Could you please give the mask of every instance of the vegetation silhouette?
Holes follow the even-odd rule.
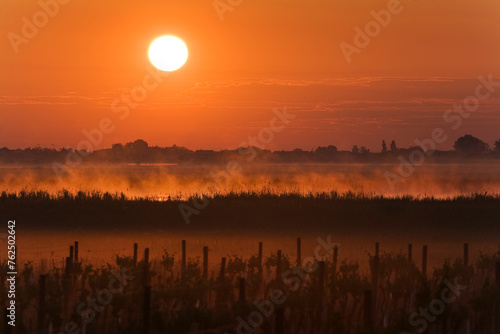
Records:
[[[53,149],[39,147],[13,150],[4,147],[0,149],[0,164],[51,164],[55,162],[65,164],[72,154],[78,154],[85,163],[131,163],[135,164],[156,163],[176,163],[181,164],[218,163],[233,160],[241,162],[250,161],[259,162],[282,163],[333,162],[365,162],[369,163],[378,162],[398,162],[398,155],[408,156],[412,151],[417,150],[423,151],[422,147],[397,148],[395,140],[391,141],[389,151],[383,139],[381,152],[372,152],[364,146],[353,145],[351,151],[339,151],[335,145],[321,146],[309,151],[301,149],[274,151],[257,147],[240,147],[234,150],[225,149],[217,151],[211,150],[192,150],[175,145],[168,147],[149,146],[146,141],[139,139],[124,145],[119,143],[113,144],[111,148],[96,150],[92,152],[76,151],[71,148]],[[453,151],[441,151],[437,150],[426,160],[441,162],[452,162],[468,160],[473,158],[500,159],[500,139],[494,143],[492,150],[487,143],[471,135],[466,135],[456,139]]]
[[[0,197],[0,211],[6,212],[23,222],[24,227],[31,230],[42,229],[72,230],[76,229],[117,230],[123,231],[136,228],[140,224],[144,229],[194,230],[198,229],[227,230],[229,222],[232,228],[244,231],[258,231],[262,233],[273,231],[321,231],[332,228],[349,231],[360,229],[365,233],[383,230],[408,233],[433,230],[445,231],[454,230],[470,231],[471,235],[484,232],[493,233],[499,232],[498,218],[500,214],[500,196],[481,193],[445,198],[403,196],[393,197],[350,192],[342,193],[335,192],[304,195],[296,193],[276,193],[269,191],[232,193],[207,197],[210,203],[201,214],[191,216],[192,224],[186,225],[178,209],[180,204],[191,205],[196,197],[184,200],[172,198],[162,201],[146,197],[129,198],[122,193],[79,192],[73,193],[66,189],[55,194],[39,191],[1,192]]]
[[[184,268],[177,256],[164,249],[164,255],[158,258],[137,260],[135,256],[119,255],[104,266],[98,267],[72,254],[61,264],[54,261],[40,273],[29,259],[19,271],[16,293],[17,316],[16,333],[59,333],[69,327],[91,333],[145,333],[147,328],[153,333],[252,333],[257,326],[269,333],[281,320],[286,333],[397,333],[429,330],[430,332],[459,333],[469,328],[474,333],[491,333],[496,323],[500,280],[495,272],[500,266],[500,247],[496,253],[482,255],[475,264],[466,264],[464,259],[447,260],[427,277],[407,254],[391,252],[369,254],[370,272],[363,272],[356,261],[345,259],[333,260],[317,260],[316,265],[323,266],[322,270],[308,270],[305,262],[294,267],[294,260],[284,253],[277,262],[275,254],[258,263],[256,254],[247,259],[232,255],[224,268],[217,259],[207,277],[202,276],[202,264],[199,258],[188,258]],[[8,269],[7,260],[0,260],[0,279],[6,280]],[[277,288],[283,297],[279,307],[270,303]],[[7,294],[5,285],[0,285],[0,297],[4,303]],[[374,299],[366,300],[366,291],[371,291]],[[285,310],[286,317],[278,318],[279,309]],[[366,322],[366,312],[371,314],[371,322]],[[146,290],[150,298],[144,300]]]

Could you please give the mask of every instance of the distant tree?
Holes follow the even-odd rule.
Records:
[[[125,147],[130,150],[134,150],[138,151],[147,150],[148,146],[148,143],[145,141],[141,139],[135,140],[137,141],[127,143]]]
[[[124,150],[124,146],[120,143],[116,143],[112,145],[112,150],[115,151],[122,151]]]
[[[365,147],[366,146],[361,146],[360,151],[361,154],[366,154],[370,153],[370,150]]]
[[[467,134],[457,139],[454,144],[454,148],[457,153],[465,155],[477,155],[484,154],[490,151],[488,144],[481,140],[471,135]]]
[[[382,149],[381,153],[386,153],[387,151],[387,145],[384,139],[382,142]]]
[[[494,152],[497,152],[495,153],[500,154],[500,139],[496,141],[495,140],[494,147]]]
[[[397,147],[395,141],[396,140],[392,140],[390,144],[390,150],[391,152],[395,152],[397,151]]]
[[[352,148],[351,152],[355,154],[358,154],[360,151],[357,145],[354,145]]]
[[[338,150],[336,146],[330,145],[326,147],[317,147],[315,151],[315,153],[320,154],[327,154],[336,153]]]
[[[332,161],[336,156],[337,151],[338,153],[337,147],[332,145],[330,145],[326,147],[317,147],[315,151],[314,149],[314,154],[315,158],[320,160],[321,161]]]
[[[148,143],[141,139],[135,140],[137,141],[126,143],[125,147],[130,154],[130,155],[134,162],[138,164],[145,161],[148,155]]]

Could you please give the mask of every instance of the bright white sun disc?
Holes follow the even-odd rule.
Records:
[[[158,38],[151,43],[149,50],[149,59],[154,66],[160,70],[165,71],[174,71],[180,68],[186,61],[188,57],[188,51],[184,42],[178,38],[173,36],[164,36]]]

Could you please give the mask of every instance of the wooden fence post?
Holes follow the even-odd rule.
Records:
[[[144,258],[143,275],[143,286],[145,287],[149,285],[149,248],[145,248]]]
[[[203,249],[203,279],[206,280],[208,279],[208,248],[206,245]]]
[[[259,242],[258,254],[259,266],[259,271],[262,272],[262,267],[263,251],[263,243],[261,242]]]
[[[187,265],[186,256],[186,240],[182,240],[182,260],[181,264],[182,270],[183,273],[186,269],[186,263]]]
[[[464,243],[464,250],[463,248],[464,254],[463,256],[464,260],[464,266],[468,266],[469,264],[469,245],[468,243]]]
[[[297,267],[299,267],[300,269],[302,261],[301,260],[301,239],[299,236],[297,239]]]
[[[412,243],[408,244],[408,261],[411,265],[412,261],[412,244],[410,244]]]
[[[65,272],[68,276],[69,275],[72,273],[72,257],[66,257]]]
[[[318,269],[319,279],[318,283],[319,287],[323,294],[323,292],[325,279],[326,269],[326,265],[325,261],[319,261],[318,263],[319,267]]]
[[[76,262],[76,264],[79,260],[79,242],[77,241],[75,241],[74,246],[74,262]]]
[[[422,261],[422,273],[424,277],[427,277],[427,261],[428,249],[427,245],[425,245],[423,246]]]
[[[282,280],[281,275],[281,270],[282,254],[281,250],[278,250],[277,253],[276,273],[276,282],[278,285],[280,284]]]
[[[44,334],[45,312],[45,305],[46,283],[46,275],[40,275],[39,280],[39,293],[38,304],[37,325],[37,333],[40,334]]]
[[[220,274],[219,279],[220,283],[222,283],[224,282],[225,274],[226,262],[226,258],[224,257],[222,257],[221,262]]]
[[[318,279],[319,297],[318,304],[319,310],[321,310],[325,299],[324,297],[325,293],[324,286],[325,288],[325,284],[326,264],[324,260],[318,262],[318,275],[319,275]]]
[[[217,289],[215,302],[216,304],[216,309],[219,309],[225,306],[227,301],[229,291],[225,281],[226,259],[225,257],[222,257],[221,261],[220,274],[219,272],[218,283],[216,289]]]
[[[138,244],[136,243],[134,243],[133,258],[133,265],[135,266],[137,265],[138,249]]]
[[[376,310],[377,304],[378,290],[379,268],[380,263],[379,248],[379,243],[377,242],[375,246],[375,255],[373,259],[372,285],[372,291],[370,291],[370,304],[372,305],[371,316],[375,318],[377,314]]]
[[[500,261],[496,261],[495,266],[495,278],[497,286],[500,287]]]
[[[333,280],[335,283],[336,279],[337,268],[338,258],[338,245],[334,245],[333,262]]]

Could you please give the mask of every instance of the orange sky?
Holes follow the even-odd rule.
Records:
[[[429,137],[433,128],[442,127],[451,138],[440,147],[451,148],[456,137],[468,133],[476,135],[491,143],[500,138],[498,106],[500,87],[455,131],[443,119],[443,112],[475,92],[478,76],[500,78],[500,2],[496,0],[459,1],[443,0],[401,0],[399,14],[392,14],[390,23],[347,63],[339,45],[343,42],[354,45],[355,26],[362,28],[373,19],[371,11],[385,10],[391,1],[373,0],[293,0],[243,1],[219,18],[213,1],[123,0],[62,0],[57,12],[38,28],[38,32],[14,48],[11,41],[13,34],[22,36],[23,16],[31,21],[42,8],[37,0],[2,0],[0,7],[0,145],[12,148],[40,145],[50,147],[76,146],[83,138],[82,130],[96,129],[103,118],[111,119],[114,130],[104,135],[100,148],[141,138],[153,145],[168,146],[175,144],[193,148],[234,148],[269,125],[273,116],[272,108],[284,108],[298,116],[265,147],[272,149],[310,148],[331,144],[347,150],[356,143],[379,151],[381,139],[395,139],[400,146],[410,146],[414,140]],[[179,70],[163,77],[162,82],[122,120],[112,109],[113,102],[136,86],[142,84],[149,65],[147,50],[153,39],[162,35],[174,35],[184,40],[190,52],[188,62]],[[239,1],[220,0],[224,3],[235,3]],[[56,0],[41,0],[48,4]]]

